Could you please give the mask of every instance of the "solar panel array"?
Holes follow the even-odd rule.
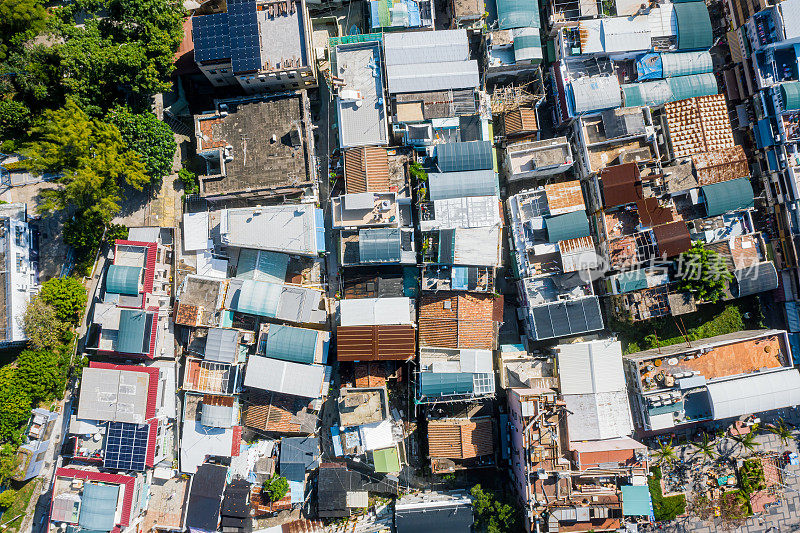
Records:
[[[125,471],[141,471],[145,470],[146,459],[150,428],[148,424],[138,424],[119,422],[110,422],[108,426],[103,467],[111,469]]]
[[[195,60],[199,62],[210,61],[230,58],[231,54],[230,47],[230,33],[228,13],[219,13],[203,16],[196,16],[192,18],[193,32],[193,38],[195,49]]]
[[[233,71],[238,72],[257,70],[262,66],[260,50],[260,40],[257,16],[256,0],[228,0],[228,6],[230,41],[230,49]]]

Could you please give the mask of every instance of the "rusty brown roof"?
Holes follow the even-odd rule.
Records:
[[[348,149],[344,153],[344,164],[345,186],[347,193],[376,192],[382,192],[389,191],[390,186],[389,175],[388,154],[385,148],[371,146]]]
[[[641,200],[637,200],[636,203],[639,215],[640,221],[642,225],[651,227],[669,223],[674,220],[672,209],[661,206],[658,198],[646,198]]]
[[[492,349],[496,347],[498,324],[502,319],[503,298],[482,294],[466,294],[441,292],[433,294],[426,294],[422,296],[419,309],[419,337],[421,346],[452,348]]]
[[[709,96],[698,97],[667,103],[665,107],[665,112],[674,158],[680,158],[703,152],[713,152],[734,146],[734,140],[724,94],[718,94]]]
[[[491,454],[494,450],[493,441],[493,423],[492,419],[473,420],[469,419],[452,419],[448,420],[432,420],[428,422],[428,434],[429,456],[433,458],[467,459]]]
[[[412,325],[368,325],[366,326],[341,326],[337,328],[337,356],[340,361],[360,361],[391,360],[404,361],[414,357],[416,345],[415,339],[416,333]]]
[[[533,108],[525,108],[521,107],[504,115],[504,127],[506,135],[534,132],[538,130],[535,111]]]
[[[551,214],[558,214],[559,211],[569,210],[571,208],[585,208],[584,200],[580,183],[578,180],[566,181],[568,182],[554,183],[545,185],[545,191],[549,209]]]
[[[692,155],[692,161],[695,167],[699,185],[701,186],[743,177],[749,177],[750,173],[745,152],[741,146],[737,145],[731,147],[721,148],[712,152],[704,152]]]
[[[635,202],[643,197],[640,174],[637,163],[625,163],[627,164],[607,166],[601,171],[600,176],[602,185],[604,206],[607,208]]]
[[[292,434],[310,434],[314,432],[318,416],[310,409],[308,399],[278,393],[264,392],[252,392],[248,394],[243,416],[244,425],[257,430],[267,432],[276,432]]]
[[[199,307],[195,305],[183,304],[178,303],[174,315],[174,323],[178,325],[192,326],[193,327],[199,325],[200,311]]]
[[[687,227],[685,221],[677,221],[654,227],[653,230],[658,246],[660,253],[670,257],[676,256],[688,250],[691,246],[691,238]]]

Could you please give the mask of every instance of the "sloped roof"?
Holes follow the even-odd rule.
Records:
[[[603,321],[598,299],[595,295],[591,297],[561,302],[553,302],[539,306],[531,307],[530,311],[534,326],[532,332],[536,340],[540,340],[579,334],[603,329]]]
[[[776,289],[779,284],[778,274],[772,261],[766,261],[755,264],[750,267],[735,270],[733,273],[737,281],[737,285],[738,289],[737,296],[741,297],[759,293]]]
[[[640,173],[636,162],[619,165],[615,165],[607,166],[601,170],[600,176],[602,185],[604,207],[608,208],[635,202],[643,198],[642,187],[640,181]]]
[[[142,271],[141,267],[112,264],[108,268],[106,276],[106,292],[116,294],[130,295],[134,296],[139,294],[139,282],[141,278]]]
[[[449,348],[462,348],[493,349],[496,343],[497,322],[502,318],[502,298],[486,295],[440,292],[435,294],[425,293],[420,300],[419,313],[419,338],[421,346],[431,346]]]
[[[800,404],[800,374],[796,368],[785,368],[780,370],[768,372],[761,372],[710,383],[705,386],[709,395],[713,419],[718,420],[768,411],[793,406]]]
[[[379,192],[389,191],[390,184],[389,174],[388,154],[386,148],[372,146],[347,149],[344,153],[344,172],[346,193]]]
[[[489,170],[493,168],[492,146],[490,142],[486,141],[469,141],[467,142],[456,142],[439,144],[436,147],[437,164],[441,172],[451,172],[477,170]]]
[[[310,364],[314,363],[317,350],[319,331],[276,324],[269,324],[264,355],[271,358],[300,363]]]
[[[90,530],[111,531],[114,527],[118,496],[120,487],[117,485],[103,485],[91,482],[84,485],[82,493],[79,521],[79,525],[83,528]]]
[[[585,211],[580,210],[545,218],[545,224],[549,242],[555,243],[560,241],[590,236],[589,221]]]
[[[681,220],[657,226],[653,228],[653,232],[657,241],[659,252],[669,257],[673,257],[689,250],[691,246],[691,238],[686,223]]]
[[[715,216],[723,214],[729,211],[753,207],[754,203],[754,195],[751,183],[748,177],[744,177],[703,186],[701,189],[703,193],[704,202],[706,207],[707,216]]]
[[[622,348],[620,342],[610,339],[605,339],[585,342],[561,344],[555,348],[558,352],[558,368],[562,394],[578,394],[620,391],[625,389],[625,380],[622,361]]]
[[[299,396],[307,398],[319,398],[322,394],[322,385],[324,378],[324,367],[319,365],[309,365],[279,360],[258,356],[250,356],[248,360],[244,382],[244,386],[249,387]]]
[[[499,196],[499,188],[497,176],[490,168],[481,170],[472,170],[449,172],[429,172],[428,177],[428,185],[430,200],[437,200],[475,196]]]
[[[674,9],[677,21],[678,47],[679,50],[708,49],[713,45],[713,32],[709,12],[705,2],[699,1],[691,1],[687,2],[674,3]]]
[[[465,459],[492,454],[494,450],[493,419],[488,419],[464,419],[430,420],[428,424],[428,433],[429,453],[430,457],[458,459]]]
[[[337,356],[340,361],[384,361],[391,360],[404,361],[414,357],[416,344],[416,331],[412,325],[367,325],[363,326],[341,326],[337,328]]]
[[[210,328],[207,335],[204,358],[207,360],[228,363],[233,363],[236,359],[238,355],[238,331],[234,329]]]

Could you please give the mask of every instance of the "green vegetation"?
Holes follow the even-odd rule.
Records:
[[[409,164],[409,172],[414,179],[419,183],[427,181],[428,177],[427,172],[423,168],[421,164],[415,161]]]
[[[9,532],[14,532],[18,531],[25,516],[28,504],[40,486],[41,482],[40,478],[34,478],[24,484],[15,491],[15,499],[5,511],[3,516],[6,521],[17,516],[18,518],[6,524],[4,531]]]
[[[657,464],[666,464],[670,463],[676,459],[677,455],[673,445],[671,438],[669,441],[665,441],[661,442],[659,448],[652,452]]]
[[[129,228],[121,224],[115,224],[113,223],[108,225],[106,233],[105,241],[110,244],[113,244],[117,240],[127,240],[129,233]]]
[[[718,454],[718,452],[714,441],[707,432],[703,432],[701,440],[698,442],[693,442],[692,444],[696,449],[696,453],[701,456],[705,460],[713,460]]]
[[[687,338],[692,341],[747,329],[762,328],[760,306],[757,297],[747,297],[728,304],[710,304],[701,306],[697,312],[680,316],[672,316],[635,323],[625,322],[611,318],[608,329],[616,332],[623,343],[625,354],[657,347],[661,347],[685,342]],[[686,331],[686,337],[682,334]]]
[[[779,419],[776,423],[767,425],[766,428],[769,432],[779,437],[781,441],[784,446],[788,445],[788,442],[793,438],[793,434],[790,428],[788,427],[783,419]]]
[[[196,174],[193,172],[185,168],[181,168],[178,173],[179,178],[183,184],[185,194],[189,195],[194,194],[198,194],[200,191],[199,182]]]
[[[476,485],[469,491],[473,498],[473,509],[475,516],[475,530],[490,533],[503,533],[521,530],[521,516],[516,506],[504,501],[499,500],[496,493],[483,490],[480,485]]]
[[[6,509],[11,506],[14,502],[16,498],[16,491],[12,489],[5,489],[0,495],[0,508]]]
[[[172,131],[164,122],[160,121],[150,112],[133,113],[129,108],[120,106],[111,110],[107,116],[108,121],[119,129],[122,139],[130,150],[138,153],[151,180],[159,180],[172,172],[173,157],[177,147]]]
[[[700,301],[714,303],[720,301],[724,296],[727,283],[734,278],[726,266],[724,258],[719,254],[704,247],[702,243],[698,241],[684,254],[679,262],[679,275],[678,290],[691,292]]]
[[[63,278],[53,278],[44,283],[41,288],[39,295],[43,302],[52,306],[55,308],[57,318],[63,322],[72,325],[77,325],[79,319],[83,311],[87,298],[86,290],[83,284],[75,278],[67,277]]]
[[[664,497],[661,488],[661,467],[652,467],[650,470],[652,475],[648,479],[648,483],[653,505],[655,521],[666,521],[673,520],[678,516],[686,513],[686,500],[683,494],[672,496]]]
[[[760,459],[746,459],[739,471],[739,481],[742,491],[748,498],[754,493],[766,489],[766,481],[762,465]]]
[[[264,482],[262,488],[262,492],[267,495],[271,502],[279,501],[285,497],[289,490],[289,485],[287,480],[283,477],[275,474]]]
[[[56,310],[53,306],[43,301],[39,295],[35,295],[30,300],[23,317],[23,327],[28,340],[29,345],[36,350],[42,350],[57,345],[59,342],[63,333],[62,323],[58,318]]]

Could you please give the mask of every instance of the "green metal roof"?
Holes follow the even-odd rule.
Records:
[[[400,472],[400,461],[398,452],[396,446],[389,447],[391,448],[378,449],[373,451],[373,461],[376,472],[385,473]]]
[[[730,211],[752,207],[754,204],[754,195],[752,187],[748,178],[738,178],[731,180],[725,181],[703,186],[701,189],[703,193],[704,200],[706,207],[707,216],[716,216]]]
[[[657,80],[620,85],[624,96],[624,107],[647,106],[655,106],[670,102],[698,96],[705,96],[718,94],[718,87],[716,79],[713,73],[702,73],[683,76],[676,76],[661,80]]]
[[[539,30],[535,28],[514,30],[515,34],[514,38],[513,47],[516,61],[518,62],[530,60],[535,63],[541,62],[543,55]],[[519,35],[516,35],[517,32],[523,32]]]
[[[678,3],[674,4],[674,9],[677,22],[678,45],[678,49],[682,50],[703,49],[709,49],[713,43],[713,35],[709,12],[704,1],[691,1],[693,2]]]
[[[259,316],[274,317],[276,316],[282,290],[282,286],[278,284],[262,281],[248,280],[244,280],[237,299],[234,303],[236,310],[240,312]]]
[[[318,331],[275,324],[270,324],[268,332],[265,349],[265,355],[271,358],[300,363],[313,364],[317,345]]]
[[[115,517],[119,491],[119,485],[103,485],[89,482],[85,484],[82,491],[79,524],[80,528],[104,531],[109,531],[113,529],[115,525]]]
[[[800,109],[800,82],[796,81],[789,82],[780,83],[780,93],[783,103],[785,111]]]
[[[637,486],[622,486],[622,503],[624,516],[649,516],[652,512],[652,506],[651,497],[648,485],[639,485]]]
[[[504,30],[508,29],[532,27],[533,28],[540,28],[539,4],[537,0],[497,0],[496,4],[499,29]]]
[[[714,74],[710,72],[698,74],[672,77],[667,79],[669,85],[672,92],[672,101],[677,101],[699,96],[704,96],[713,95],[718,93],[718,85]]]
[[[423,372],[420,375],[420,396],[438,396],[467,394],[472,393],[474,389],[473,374],[469,373],[445,373]]]
[[[149,336],[146,335],[148,323],[148,315],[145,311],[137,310],[124,309],[120,311],[120,317],[117,341],[117,352],[125,353],[138,354],[149,352]]]
[[[612,278],[617,282],[619,293],[626,293],[647,288],[647,280],[646,271],[643,269],[639,269],[621,273]]]
[[[570,239],[589,236],[590,232],[588,218],[585,211],[580,210],[544,219],[548,237],[548,241],[552,243]]]
[[[663,53],[660,56],[662,64],[662,73],[665,78],[677,76],[682,76],[713,72],[713,67],[711,55],[708,51],[691,51],[687,52]]]
[[[130,295],[134,296],[139,294],[139,282],[141,278],[142,267],[115,265],[111,265],[108,269],[106,279],[106,292],[116,294]]]

